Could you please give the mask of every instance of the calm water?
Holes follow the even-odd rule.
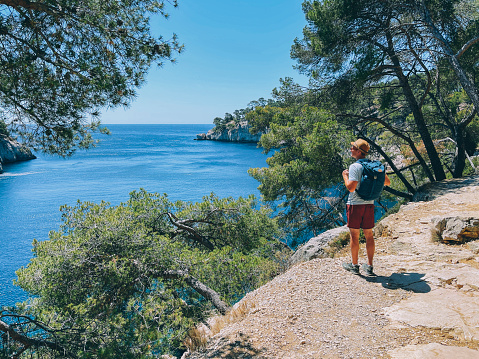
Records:
[[[252,193],[259,197],[258,183],[246,173],[250,167],[266,167],[266,156],[253,144],[240,144],[205,141],[194,141],[197,133],[207,132],[213,125],[108,125],[112,135],[99,137],[102,141],[98,147],[92,150],[79,152],[68,160],[39,154],[36,160],[12,164],[4,166],[5,173],[0,175],[0,305],[12,305],[26,298],[25,294],[12,284],[17,269],[28,264],[31,254],[32,239],[47,240],[49,231],[58,229],[60,222],[60,205],[74,205],[77,200],[99,202],[103,200],[116,204],[126,201],[131,191],[143,188],[150,192],[168,193],[170,200],[201,201],[202,197],[213,192],[222,197],[234,197],[245,196]]]

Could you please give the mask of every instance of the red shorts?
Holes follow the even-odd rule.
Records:
[[[372,229],[374,226],[374,204],[363,204],[361,205],[347,205],[346,212],[347,210],[347,227],[355,229]]]

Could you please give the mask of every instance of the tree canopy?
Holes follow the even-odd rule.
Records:
[[[263,134],[259,143],[266,153],[272,151],[272,156],[266,160],[269,167],[249,169],[249,174],[260,182],[259,188],[264,200],[272,204],[279,203],[277,215],[282,226],[292,239],[290,245],[294,247],[312,234],[316,235],[326,228],[345,224],[340,213],[344,207],[340,202],[342,191],[337,189],[344,163],[342,154],[349,144],[350,135],[337,124],[332,113],[304,104],[299,106],[258,108],[247,116],[253,128],[268,127],[267,133]]]
[[[312,77],[323,91],[327,91],[336,104],[336,113],[345,118],[355,118],[348,124],[370,140],[377,138],[377,131],[368,131],[364,123],[371,124],[370,129],[382,127],[395,134],[402,133],[401,139],[407,143],[430,181],[445,179],[444,168],[434,141],[438,139],[432,121],[426,117],[427,105],[426,100],[438,83],[437,76],[442,76],[443,58],[451,59],[454,63],[455,83],[463,87],[469,97],[469,103],[474,104],[478,86],[466,81],[477,70],[459,62],[459,57],[478,43],[477,30],[477,17],[460,10],[459,5],[466,3],[477,10],[477,2],[467,1],[408,1],[392,0],[379,2],[366,0],[357,1],[341,0],[325,1],[305,1],[303,7],[308,23],[303,32],[305,38],[296,41],[292,48],[292,56],[298,60],[298,68]],[[463,141],[464,132],[452,131],[457,143]],[[473,114],[463,121],[460,130],[475,118]],[[376,104],[366,100],[367,95],[376,97]],[[422,142],[425,153],[418,151],[418,140]],[[401,117],[390,115],[404,112]],[[451,49],[457,49],[458,54],[453,54]],[[462,172],[463,167],[460,163],[458,172]],[[462,152],[462,160],[464,147],[458,146]]]
[[[394,194],[410,198],[422,184],[464,174],[466,154],[476,149],[479,138],[478,102],[479,8],[478,0],[425,0],[421,1],[324,0],[303,2],[307,25],[292,47],[292,57],[298,61],[298,69],[310,77],[312,86],[306,89],[289,79],[281,80],[281,87],[273,90],[274,100],[260,99],[213,122],[220,129],[246,118],[253,132],[265,131],[258,145],[271,154],[266,167],[248,171],[258,182],[264,200],[278,211],[260,206],[255,198],[221,199],[212,194],[199,203],[171,202],[166,195],[133,192],[128,202],[119,205],[84,203],[62,208],[63,223],[59,231],[51,231],[49,241],[34,243],[34,257],[26,268],[19,269],[17,283],[32,296],[16,308],[3,309],[0,313],[0,330],[13,339],[1,349],[10,356],[24,352],[47,357],[118,357],[150,357],[182,350],[187,330],[214,312],[226,313],[237,300],[284,269],[289,250],[279,241],[284,230],[291,234],[293,247],[313,234],[343,223],[345,189],[340,174],[352,160],[348,150],[350,141],[361,136],[371,144],[371,157],[382,158],[388,163]],[[91,133],[98,124],[88,122],[102,107],[128,105],[152,62],[168,61],[181,47],[173,36],[171,40],[155,39],[149,33],[148,13],[166,16],[163,1],[38,3],[0,0],[0,42],[5,50],[0,56],[3,73],[0,82],[3,132],[11,131],[49,152],[65,155],[92,144]]]
[[[206,318],[215,310],[224,315],[236,301],[248,292],[263,284],[280,271],[288,254],[286,247],[278,242],[278,226],[266,208],[258,208],[255,198],[221,199],[212,194],[199,203],[171,202],[166,195],[150,194],[142,190],[132,193],[128,202],[114,207],[105,202],[99,204],[79,202],[75,207],[62,207],[63,223],[59,231],[50,232],[48,241],[34,241],[33,247],[34,257],[28,265],[18,271],[18,284],[32,296],[15,310],[0,312],[0,330],[16,337],[4,351],[12,354],[24,351],[28,353],[43,353],[44,357],[62,357],[85,358],[89,357],[118,358],[119,352],[123,358],[153,357],[157,354],[174,352],[183,349],[187,331]],[[15,321],[13,329],[8,331],[8,321]]]
[[[368,1],[330,0],[326,1],[304,1],[303,8],[308,23],[303,31],[304,37],[293,44],[291,54],[298,62],[297,68],[311,79],[311,86],[306,90],[289,79],[282,80],[281,87],[272,91],[276,101],[246,114],[253,132],[266,131],[258,144],[271,154],[266,168],[251,169],[250,174],[260,182],[259,188],[265,200],[278,205],[281,210],[277,212],[280,222],[295,236],[310,232],[314,233],[342,223],[342,191],[334,185],[341,184],[340,173],[350,161],[348,140],[359,137],[366,139],[371,145],[371,156],[385,159],[393,184],[385,190],[410,200],[423,183],[444,179],[448,174],[459,178],[464,172],[467,152],[473,154],[479,140],[477,133],[478,120],[474,100],[477,90],[478,18],[478,1]]]
[[[173,34],[171,38],[155,37],[151,32],[151,15],[155,21],[160,17],[168,18],[167,5],[177,6],[176,1],[150,0],[126,1],[70,0],[26,1],[20,0],[0,0],[0,121],[4,122],[12,135],[21,137],[22,141],[33,148],[64,156],[72,154],[76,148],[87,148],[93,144],[91,133],[99,128],[99,111],[103,108],[126,106],[135,98],[136,89],[144,83],[146,74],[152,64],[162,65],[164,61],[174,60],[174,55],[183,49]]]

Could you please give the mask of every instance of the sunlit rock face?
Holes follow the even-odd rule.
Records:
[[[6,163],[10,163],[20,161],[24,161],[34,159],[36,158],[31,151],[31,150],[14,140],[5,136],[0,136],[0,173],[3,172],[2,164]]]
[[[210,130],[206,133],[198,134],[196,140],[211,140],[215,141],[238,142],[257,143],[263,133],[251,134],[249,130],[250,130],[250,126],[247,121],[243,121],[233,126],[227,126],[226,130],[220,131]]]

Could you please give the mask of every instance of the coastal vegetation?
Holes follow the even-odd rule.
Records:
[[[214,130],[215,132],[219,132],[233,128],[241,122],[246,120],[246,115],[250,112],[254,110],[258,107],[263,107],[267,105],[274,105],[274,101],[270,99],[266,101],[263,97],[259,99],[248,103],[247,107],[243,109],[237,109],[231,114],[226,112],[223,118],[219,117],[214,117],[213,124],[215,125]]]
[[[188,332],[196,323],[206,320],[213,310],[225,315],[234,303],[248,292],[260,286],[285,269],[290,250],[278,241],[280,232],[276,221],[265,207],[258,208],[256,198],[221,199],[212,194],[199,203],[169,202],[167,195],[151,194],[143,190],[131,194],[128,202],[115,206],[105,203],[78,203],[75,207],[62,207],[62,225],[60,230],[50,232],[48,241],[33,242],[34,257],[28,266],[19,270],[17,284],[32,295],[31,299],[16,308],[4,308],[1,313],[0,330],[10,334],[15,341],[3,350],[7,357],[31,348],[37,357],[55,357],[60,353],[67,357],[87,357],[118,358],[120,353],[123,358],[147,357],[160,353],[178,353],[185,348],[184,342]]]
[[[148,0],[134,1],[56,0],[45,2],[0,0],[0,67],[2,75],[0,81],[0,118],[7,126],[12,136],[17,136],[25,145],[48,153],[66,156],[73,154],[75,150],[91,147],[96,143],[91,134],[96,131],[107,132],[99,123],[100,109],[129,105],[136,95],[136,91],[145,81],[146,73],[153,64],[161,65],[165,61],[173,61],[175,56],[182,48],[173,34],[170,39],[152,36],[150,28],[150,14],[168,18],[168,5],[177,7],[176,1]]]
[[[302,39],[295,39],[291,52],[299,71],[311,78],[309,87],[298,86],[291,78],[282,79],[271,100],[261,99],[213,121],[218,132],[247,119],[252,132],[264,131],[259,144],[269,156],[266,168],[253,168],[249,172],[258,182],[265,206],[254,198],[222,199],[212,195],[199,203],[169,202],[167,195],[133,192],[128,202],[118,205],[84,203],[62,208],[63,223],[59,231],[51,231],[49,241],[34,243],[34,257],[28,266],[19,270],[17,283],[32,297],[15,308],[3,308],[0,314],[0,331],[4,333],[0,355],[19,358],[23,353],[32,357],[139,358],[184,351],[188,331],[215,312],[226,314],[236,301],[286,268],[289,250],[282,242],[285,233],[293,237],[292,247],[307,236],[343,224],[345,190],[341,184],[341,172],[351,161],[348,154],[350,142],[359,136],[371,143],[372,155],[387,162],[392,183],[388,190],[389,200],[412,199],[423,184],[471,173],[474,169],[473,155],[479,141],[479,92],[477,82],[479,78],[479,2],[475,0],[455,0],[413,1],[332,0],[303,2],[307,22]],[[182,49],[174,37],[170,42],[150,37],[145,12],[165,14],[163,1],[142,1],[135,3],[96,3],[63,7],[19,2],[16,7],[0,0],[1,5],[13,9],[2,23],[0,41],[16,43],[3,55],[3,72],[16,75],[21,86],[12,87],[13,75],[1,78],[2,106],[7,129],[48,152],[67,156],[77,148],[92,146],[91,132],[100,128],[98,122],[85,123],[89,116],[97,117],[99,108],[128,104],[151,63],[172,59],[172,54]],[[46,35],[18,40],[22,28],[24,33]]]
[[[344,190],[331,190],[340,180],[341,171],[349,164],[348,142],[358,137],[366,139],[372,147],[371,156],[381,158],[388,164],[392,185],[386,189],[391,196],[412,199],[421,185],[451,177],[459,177],[474,170],[474,163],[467,157],[473,155],[479,141],[477,107],[479,38],[478,1],[439,1],[435,2],[369,1],[305,1],[303,6],[308,24],[303,30],[304,38],[295,40],[291,53],[298,63],[297,68],[310,77],[310,88],[302,88],[289,79],[283,80],[281,88],[273,90],[274,104],[257,108],[246,115],[253,131],[269,129],[258,144],[267,152],[273,151],[266,168],[250,169],[251,175],[262,183],[259,188],[266,201],[279,206],[279,222],[296,235],[310,231],[314,234],[342,223]]]

